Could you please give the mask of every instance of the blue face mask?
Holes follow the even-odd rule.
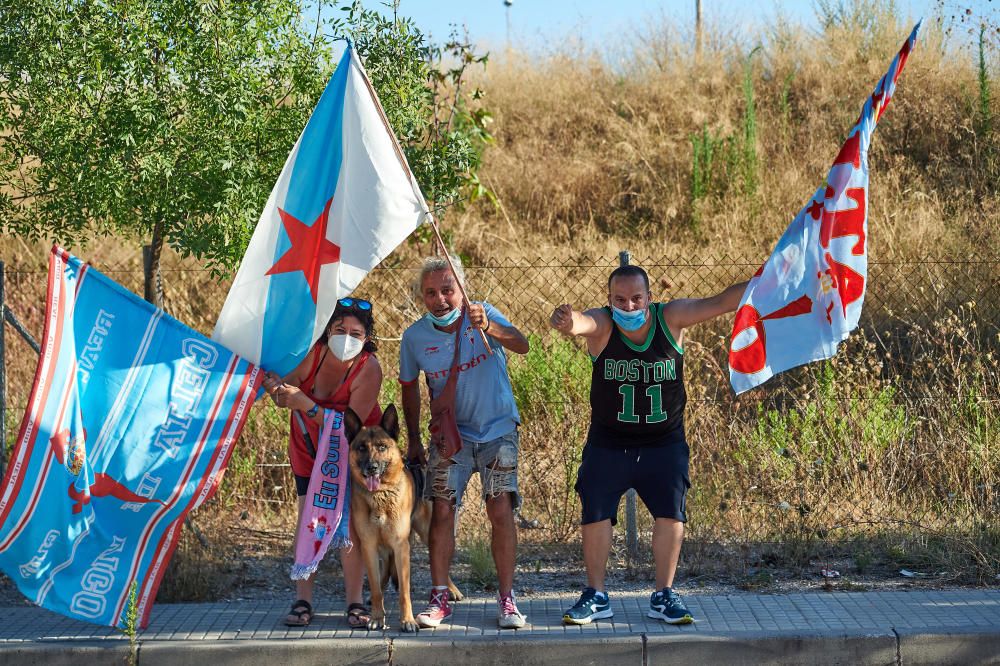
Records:
[[[447,314],[442,317],[438,317],[430,312],[425,313],[425,317],[434,324],[440,327],[446,327],[452,325],[461,315],[463,309],[456,307]]]
[[[622,329],[626,331],[634,331],[642,327],[646,321],[646,315],[647,309],[645,309],[628,312],[612,306],[612,317],[614,322]]]

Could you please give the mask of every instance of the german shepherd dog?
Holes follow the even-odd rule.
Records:
[[[381,630],[387,628],[384,604],[384,591],[389,578],[393,579],[399,592],[401,631],[416,632],[418,627],[412,611],[410,588],[410,535],[413,530],[427,545],[431,514],[431,501],[416,497],[416,486],[410,472],[404,464],[402,453],[396,440],[399,433],[398,413],[394,405],[388,405],[379,426],[365,427],[355,412],[348,408],[345,414],[345,433],[350,443],[349,463],[352,482],[350,519],[353,523],[366,567],[371,595],[372,616],[368,626],[368,630]],[[449,577],[448,586],[453,600],[461,600],[463,596]]]

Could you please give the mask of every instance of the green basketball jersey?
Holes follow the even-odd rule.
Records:
[[[637,345],[628,340],[616,324],[605,347],[593,363],[590,398],[592,418],[589,441],[600,446],[619,448],[669,443],[675,439],[684,440],[683,416],[686,399],[683,377],[683,352],[674,340],[662,317],[662,303],[652,303],[648,309],[653,320],[646,341]]]

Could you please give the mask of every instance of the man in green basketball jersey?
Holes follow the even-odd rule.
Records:
[[[565,303],[554,310],[549,321],[556,331],[585,338],[593,363],[591,394],[592,419],[576,484],[582,507],[582,536],[587,585],[577,603],[564,614],[564,623],[581,624],[614,616],[605,587],[606,567],[611,545],[613,527],[622,495],[633,487],[655,520],[652,541],[656,572],[656,589],[651,597],[648,616],[674,624],[685,624],[694,620],[672,587],[684,533],[686,491],[689,487],[688,466],[689,451],[685,436],[683,417],[686,395],[683,380],[683,332],[687,327],[736,310],[747,283],[739,283],[708,299],[675,299],[667,303],[652,303],[648,277],[642,267],[627,265],[614,270],[608,280],[608,306],[580,312]]]

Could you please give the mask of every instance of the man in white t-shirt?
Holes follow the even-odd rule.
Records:
[[[517,489],[518,426],[520,421],[507,370],[505,349],[524,355],[529,349],[528,339],[490,304],[473,302],[463,314],[462,294],[444,256],[426,259],[419,278],[420,294],[428,313],[404,331],[400,349],[400,377],[403,409],[408,435],[408,459],[427,462],[420,434],[420,394],[417,380],[423,371],[432,398],[442,392],[450,372],[458,372],[454,411],[463,446],[453,458],[443,458],[436,448],[431,446],[425,495],[434,500],[429,544],[432,587],[428,607],[415,617],[422,627],[435,627],[452,614],[447,586],[455,542],[454,531],[456,512],[469,479],[475,471],[481,475],[484,498],[493,533],[492,552],[498,575],[498,623],[501,628],[522,628],[526,621],[515,604],[512,591],[517,539],[514,514],[521,501]],[[456,331],[461,329],[458,363],[453,367]],[[452,257],[452,263],[464,284],[460,261]],[[485,334],[492,354],[486,349],[480,330]]]

